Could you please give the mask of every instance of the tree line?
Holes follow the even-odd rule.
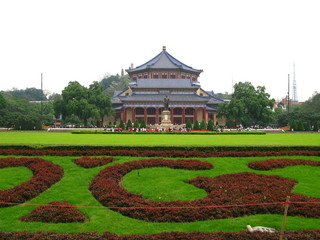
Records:
[[[0,91],[0,127],[15,127],[15,129],[41,129],[42,125],[52,126],[55,118],[62,118],[63,124],[73,124],[86,126],[91,124],[99,126],[103,118],[114,114],[112,107],[111,100],[112,94],[116,91],[126,90],[129,80],[129,75],[107,75],[99,81],[95,81],[88,87],[83,86],[75,80],[69,83],[60,94],[53,94],[43,93],[40,89],[30,88],[23,90],[14,89],[10,91]],[[315,92],[307,101],[298,106],[290,106],[290,112],[280,104],[275,105],[275,100],[271,98],[263,86],[254,87],[250,82],[240,82],[234,85],[234,92],[231,94],[226,93],[216,94],[216,96],[229,99],[218,106],[218,117],[225,117],[227,127],[235,127],[239,126],[248,127],[257,126],[264,127],[268,126],[277,127],[291,126],[291,130],[316,130],[320,120],[320,93]],[[211,125],[217,128],[217,123],[201,123],[186,124],[188,128],[199,129],[212,129]],[[38,101],[43,100],[42,104]]]

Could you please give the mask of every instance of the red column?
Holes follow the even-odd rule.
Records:
[[[182,124],[185,124],[186,123],[185,114],[185,107],[183,107],[182,110]]]
[[[126,117],[127,119],[126,112],[126,107],[124,107],[123,110],[123,120],[125,124],[127,120]]]
[[[144,120],[147,124],[147,107],[144,107]]]
[[[173,106],[170,110],[171,112],[171,122],[173,125],[174,115],[173,117],[174,110]]]
[[[156,107],[156,117],[155,124],[159,124],[159,107]]]
[[[206,111],[206,107],[204,107],[203,110],[203,119],[206,123],[206,114],[207,116]]]
[[[135,109],[133,106],[132,111],[132,123],[136,122],[135,121]]]
[[[197,112],[198,108],[196,106],[194,109],[194,123],[197,119]]]

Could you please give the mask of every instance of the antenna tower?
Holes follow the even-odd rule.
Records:
[[[293,102],[298,102],[297,89],[297,87],[295,75],[295,62],[293,65]]]

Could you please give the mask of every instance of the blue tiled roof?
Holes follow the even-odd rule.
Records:
[[[164,98],[166,95],[164,94],[134,94],[130,96],[120,97],[118,98],[120,98],[122,102],[140,101],[147,102],[151,101],[156,102],[162,102]],[[169,94],[171,95],[167,95],[170,100],[172,102],[207,102],[211,99],[210,98],[196,95],[197,94]]]
[[[130,87],[133,88],[155,88],[159,89],[164,88],[199,88],[199,86],[198,82],[194,82],[190,79],[137,79],[137,80],[130,83]]]
[[[149,61],[135,68],[125,70],[129,73],[149,69],[182,69],[188,71],[189,71],[200,74],[203,70],[195,69],[181,62],[175,58],[171,55],[164,49],[163,51],[159,53],[159,54]]]

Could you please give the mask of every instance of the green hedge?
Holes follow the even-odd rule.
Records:
[[[179,135],[184,134],[189,134],[210,135],[265,135],[266,133],[267,132],[259,131],[234,131],[224,132],[206,131],[202,131],[178,132],[174,131],[168,132],[145,131],[145,132],[125,131],[117,131],[111,132],[113,131],[93,130],[74,130],[70,132],[73,134],[175,134]]]

